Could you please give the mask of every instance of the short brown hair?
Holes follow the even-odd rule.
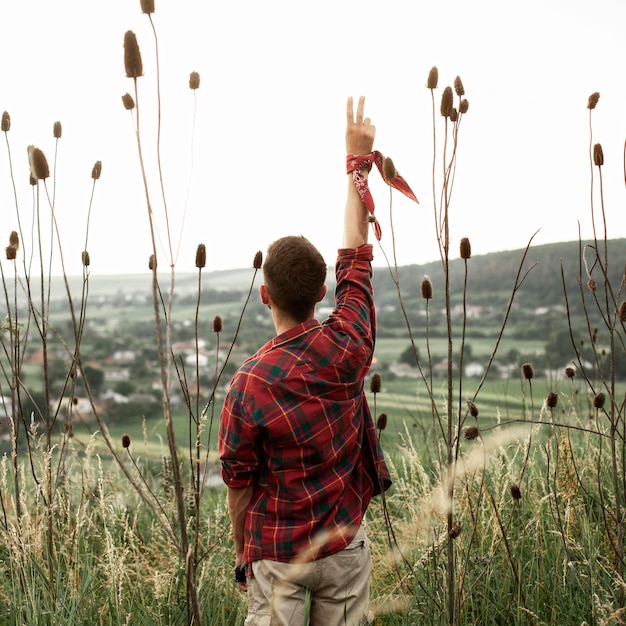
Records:
[[[305,321],[318,301],[325,283],[327,267],[322,255],[312,243],[302,236],[286,236],[269,245],[263,267],[264,281],[269,294],[276,306],[283,310],[298,322]]]

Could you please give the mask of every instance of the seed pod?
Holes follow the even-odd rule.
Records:
[[[466,260],[471,258],[471,246],[469,238],[462,238],[460,244],[460,257]]]
[[[376,428],[380,431],[386,430],[385,429],[387,425],[388,417],[386,413],[381,413],[378,418],[376,424]]]
[[[479,429],[475,426],[470,426],[472,427],[468,427],[465,431],[464,436],[466,440],[472,440],[476,439],[479,435]]]
[[[131,441],[130,435],[126,434],[123,434],[122,437],[122,446],[125,448],[129,448]]]
[[[92,169],[91,175],[92,179],[97,180],[99,179],[101,175],[102,167],[101,161],[96,161]]]
[[[222,331],[223,323],[222,324],[222,319],[219,315],[215,316],[215,317],[213,321],[213,332],[218,333]]]
[[[9,239],[9,243],[12,247],[19,248],[19,236],[17,232],[15,231],[11,231]]]
[[[473,401],[469,400],[467,402],[468,409],[471,416],[475,418],[478,417],[479,411],[478,413],[478,409],[476,405]]]
[[[594,398],[593,403],[594,408],[598,409],[602,409],[604,406],[606,398],[605,394],[601,392],[600,392],[596,394]]]
[[[149,270],[153,271],[157,269],[157,262],[156,257],[153,253],[149,258],[149,265],[148,263]]]
[[[620,306],[619,309],[619,320],[622,322],[626,322],[626,301],[623,301]]]
[[[6,259],[9,260],[15,260],[17,255],[17,249],[12,246],[7,246],[5,250],[6,254]]]
[[[370,381],[370,391],[375,394],[380,392],[381,390],[381,383],[382,383],[380,374],[378,373],[374,373]]]
[[[31,174],[36,181],[48,178],[50,174],[47,160],[42,150],[32,145],[28,147],[28,152]]]
[[[256,252],[256,253],[253,260],[253,268],[256,269],[260,269],[262,265],[263,258],[263,254],[260,250]]]
[[[62,126],[60,121],[55,121],[53,127],[53,134],[54,138],[58,139],[62,137]]]
[[[450,117],[451,112],[453,108],[453,96],[452,89],[449,85],[444,90],[442,94],[440,109],[440,112],[443,117]]]
[[[454,106],[450,112],[450,116],[449,117],[451,122],[456,122],[458,118],[458,112],[456,108]]]
[[[450,539],[455,539],[461,534],[461,530],[462,530],[460,522],[457,521],[451,529],[449,530],[448,535]]]
[[[521,491],[519,485],[515,484],[512,484],[510,488],[510,493],[514,500],[520,500],[522,496]]]
[[[128,93],[125,93],[122,97],[122,101],[124,106],[126,110],[130,110],[134,109],[135,105],[133,97]]]
[[[10,130],[10,126],[11,122],[9,113],[5,110],[2,115],[1,122],[1,128],[2,132],[7,132]]]
[[[457,76],[454,81],[454,86],[456,94],[460,97],[466,94],[465,93],[465,92],[463,84],[461,78]]]
[[[141,10],[142,8],[142,13],[146,14],[150,14],[155,12],[155,5],[154,0],[140,0]]]
[[[596,291],[596,282],[595,278],[591,277],[588,280],[587,285],[589,289],[592,293],[595,293]]]
[[[546,399],[546,405],[550,408],[554,408],[557,406],[558,400],[558,396],[557,394],[553,392],[549,392],[549,393]]]
[[[397,175],[397,171],[393,162],[391,158],[387,157],[384,157],[383,162],[383,176],[386,181],[393,180]]]
[[[197,268],[204,268],[206,264],[206,248],[205,244],[199,244],[197,248],[196,255],[195,264]]]
[[[523,376],[526,380],[530,380],[534,377],[534,373],[532,365],[529,363],[524,363],[522,366],[522,372]]]
[[[194,71],[190,73],[189,81],[189,85],[190,89],[195,90],[199,88],[200,82],[200,76],[198,72]]]
[[[430,71],[428,76],[427,83],[427,88],[432,90],[437,88],[438,82],[438,68],[435,66],[433,66]]]
[[[602,147],[600,143],[596,143],[593,148],[593,154],[594,164],[599,167],[604,165],[604,159]]]
[[[575,375],[575,368],[571,367],[566,367],[565,370],[565,376],[568,378],[573,378]]]
[[[143,68],[141,55],[135,33],[130,30],[125,33],[124,40],[124,60],[126,76],[130,78],[137,78],[143,76]]]
[[[468,100],[464,98],[465,99],[462,99],[459,105],[459,112],[462,114],[468,113],[467,112],[469,108],[469,104]]]
[[[596,106],[599,100],[600,95],[599,92],[594,92],[589,96],[588,101],[587,108],[591,110],[595,109]]]
[[[81,255],[83,266],[88,267],[90,264],[90,259],[89,252],[87,251],[83,251]]]
[[[423,298],[427,300],[433,298],[433,288],[431,280],[428,276],[424,276],[421,285],[421,294]]]

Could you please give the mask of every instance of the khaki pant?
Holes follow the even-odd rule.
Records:
[[[249,607],[245,626],[357,626],[368,623],[369,593],[371,566],[371,556],[364,531],[361,527],[351,544],[336,554],[308,563],[283,563],[267,560],[256,561],[252,566],[254,577],[247,580]]]

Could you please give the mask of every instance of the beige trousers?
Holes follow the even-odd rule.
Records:
[[[371,566],[371,556],[362,525],[353,541],[343,550],[333,555],[309,563],[282,563],[263,559],[252,564],[254,577],[247,580],[249,606],[245,626],[358,626],[368,623],[369,593]]]

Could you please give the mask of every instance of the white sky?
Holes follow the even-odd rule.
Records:
[[[398,263],[419,263],[437,259],[433,222],[431,100],[425,84],[431,66],[439,68],[439,88],[436,93],[437,129],[444,129],[438,112],[441,90],[460,75],[471,107],[462,124],[451,219],[451,238],[454,255],[461,237],[470,237],[473,254],[524,247],[538,229],[534,244],[577,239],[579,221],[584,237],[591,235],[588,95],[597,90],[602,95],[594,116],[594,141],[603,144],[605,199],[610,238],[626,236],[624,209],[624,157],[626,82],[624,77],[626,5],[622,0],[530,0],[522,4],[503,1],[331,0],[303,3],[292,0],[156,0],[155,26],[160,50],[164,184],[174,247],[182,231],[178,271],[193,271],[197,244],[208,246],[207,271],[250,266],[255,252],[284,234],[303,234],[317,244],[330,264],[341,241],[341,219],[346,185],[343,131],[346,96],[366,95],[366,109],[378,128],[375,147],[390,157],[421,201],[417,206],[394,192],[393,211]],[[142,134],[149,171],[150,193],[159,230],[164,239],[163,205],[155,172],[155,47],[152,29],[137,0],[19,0],[2,9],[0,110],[10,112],[12,124],[8,137],[22,220],[30,220],[33,205],[26,148],[30,143],[44,150],[52,169],[55,163],[54,121],[62,121],[63,133],[56,159],[56,204],[67,273],[80,274],[93,162],[102,160],[102,177],[95,189],[88,242],[92,273],[145,272],[151,249],[146,208],[133,125],[120,97],[134,86],[123,70],[123,36],[128,29],[136,33],[142,53],[145,76],[139,80]],[[17,224],[6,142],[2,135],[0,149],[0,243],[3,250]],[[386,251],[390,254],[389,193],[374,174],[372,183]],[[187,86],[190,71],[200,72],[201,84],[195,95]],[[159,252],[159,267],[167,265],[166,252]],[[379,251],[374,263],[385,263]]]

